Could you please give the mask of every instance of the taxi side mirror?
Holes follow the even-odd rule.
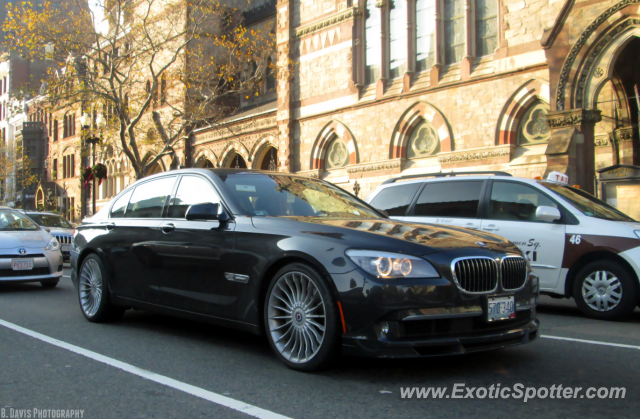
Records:
[[[552,222],[561,218],[561,213],[557,208],[546,206],[537,207],[535,215],[537,220],[548,222]]]

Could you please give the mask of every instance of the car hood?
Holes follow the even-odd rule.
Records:
[[[51,237],[47,232],[40,230],[31,230],[29,231],[0,231],[0,247],[5,249],[9,248],[24,247],[45,247],[51,239]]]
[[[286,230],[291,229],[303,234],[311,234],[339,240],[351,239],[352,245],[391,251],[395,249],[407,251],[417,255],[423,255],[451,249],[470,248],[483,249],[506,252],[520,252],[516,246],[504,238],[492,234],[459,227],[430,224],[400,222],[392,219],[342,219],[314,217],[253,217],[253,223],[256,228]],[[375,235],[382,240],[374,239]],[[299,225],[294,227],[291,222]]]
[[[73,235],[73,229],[64,228],[56,227],[42,227],[44,230],[49,232],[53,234],[53,233],[62,234]]]

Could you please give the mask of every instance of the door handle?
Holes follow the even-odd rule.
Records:
[[[477,225],[476,225],[473,223],[468,223],[465,225],[465,229],[466,228],[477,230],[478,229]]]
[[[168,224],[165,224],[160,227],[162,232],[166,234],[173,232],[175,229],[175,225],[171,223],[166,223]]]
[[[109,229],[109,231],[114,229],[116,225],[114,224],[116,223],[105,223],[104,226],[105,226],[108,231]]]
[[[496,225],[492,224],[483,228],[483,230],[490,231],[498,231],[499,229]]]

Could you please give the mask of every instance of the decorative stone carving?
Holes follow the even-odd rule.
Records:
[[[202,134],[197,136],[196,142],[199,144],[205,142],[230,137],[234,137],[243,133],[276,126],[276,117],[269,118],[257,119],[244,124],[232,125],[221,123],[214,126],[215,131]]]
[[[562,68],[557,86],[556,101],[556,110],[564,110],[564,98],[566,85],[574,62],[580,51],[597,28],[604,22],[608,20],[613,14],[629,5],[635,4],[639,4],[640,0],[622,0],[608,9],[595,19],[582,33],[573,46],[566,59]]]
[[[584,123],[596,123],[601,121],[601,116],[600,111],[588,111],[580,109],[570,111],[549,113],[546,115],[548,124],[550,128],[557,128],[575,126]]]
[[[347,167],[347,173],[352,174],[357,173],[361,173],[373,171],[377,171],[397,169],[401,168],[401,161],[397,160],[396,161],[384,162],[373,164],[364,165],[364,166]]]
[[[628,127],[626,128],[622,128],[614,130],[614,138],[617,143],[627,142],[631,142],[633,139],[633,129],[632,127]]]
[[[407,158],[418,158],[427,157],[437,152],[440,141],[438,133],[430,122],[424,119],[414,130],[409,140],[407,152]]]
[[[599,79],[600,78],[604,75],[604,71],[601,67],[597,67],[594,72],[594,77]]]
[[[596,137],[594,141],[596,147],[609,147],[611,144],[608,136],[598,136],[600,137]]]
[[[502,157],[510,155],[510,149],[502,149],[498,150],[494,150],[483,152],[463,154],[444,155],[438,157],[438,161],[441,163],[464,162],[468,161],[481,160]]]
[[[312,24],[308,26],[296,29],[295,33],[295,37],[299,38],[316,32],[331,26],[333,26],[358,16],[361,13],[357,7],[354,7],[344,12],[339,14]]]
[[[520,123],[518,143],[521,145],[526,144],[537,144],[549,141],[550,135],[550,128],[547,123],[546,115],[549,111],[549,106],[545,103],[539,101],[528,108]]]

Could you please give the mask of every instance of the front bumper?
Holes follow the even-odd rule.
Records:
[[[23,255],[19,254],[17,247],[16,249],[2,249],[0,257],[0,282],[36,282],[52,280],[59,280],[63,274],[63,259],[60,251],[45,250],[41,248],[26,248],[27,252]],[[33,260],[33,269],[16,271],[12,271],[12,259],[29,259]]]
[[[337,289],[346,331],[342,336],[342,349],[344,354],[369,357],[388,358],[416,357],[461,354],[506,347],[529,343],[538,337],[539,322],[536,318],[536,305],[538,293],[537,277],[532,274],[523,288],[513,292],[498,291],[497,295],[514,295],[516,306],[516,319],[485,322],[485,308],[486,295],[471,295],[460,291],[451,280],[446,278],[390,281],[378,280],[358,269],[346,274],[331,274]]]

